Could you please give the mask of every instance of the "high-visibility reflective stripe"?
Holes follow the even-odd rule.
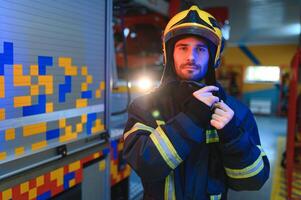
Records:
[[[221,194],[217,194],[219,195],[210,195],[210,200],[220,200],[221,198]]]
[[[182,161],[181,157],[179,156],[174,147],[160,126],[157,127],[157,129],[147,126],[141,123],[136,123],[131,129],[124,134],[124,140],[132,133],[138,130],[144,130],[150,132],[151,132],[150,137],[151,139],[154,143],[159,152],[168,165],[173,169],[175,169]],[[162,123],[162,122],[163,121],[159,122]]]
[[[166,177],[165,184],[164,196],[164,200],[173,200],[177,199],[175,197],[175,193],[174,178],[174,174],[172,170],[171,173]]]
[[[174,169],[176,168],[176,164],[171,161],[171,160],[163,148],[158,140],[154,134],[151,134],[150,137],[151,139],[154,143],[159,152],[163,158],[170,168]]]
[[[159,127],[155,130],[154,130],[150,136],[150,137],[154,143],[160,153],[169,166],[173,169],[175,169],[182,161],[182,160],[165,134],[161,128],[162,127]]]
[[[158,126],[156,130],[158,131],[163,140],[167,145],[168,149],[172,152],[172,154],[179,163],[183,162],[182,161],[181,157],[180,157],[172,144],[169,139],[164,132],[160,126]]]
[[[206,143],[210,143],[219,142],[219,137],[216,130],[214,129],[210,130],[206,130]]]
[[[158,126],[166,124],[165,123],[165,122],[161,120],[156,120],[156,122]]]
[[[248,178],[257,175],[264,167],[264,163],[262,158],[265,154],[262,150],[262,148],[257,146],[261,151],[261,153],[253,164],[249,165],[249,166],[242,169],[235,169],[225,168],[227,175],[232,178],[236,179],[243,178]]]
[[[262,156],[266,156],[266,154],[263,149],[260,145],[258,145],[256,146],[260,149],[261,153]]]
[[[138,130],[143,130],[151,132],[155,131],[154,130],[154,128],[150,127],[138,122],[138,123],[135,124],[130,130],[125,133],[124,134],[124,140],[132,133]]]

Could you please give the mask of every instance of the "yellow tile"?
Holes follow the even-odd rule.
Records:
[[[47,129],[47,125],[46,122],[43,122],[38,124],[28,125],[23,127],[23,136],[27,137],[28,136],[34,135],[42,133],[45,133]]]
[[[66,75],[75,76],[77,75],[77,66],[67,66],[69,67],[65,67],[65,73]]]
[[[72,140],[77,138],[77,134],[71,133],[67,134],[62,136],[60,136],[59,140],[60,142],[64,142]]]
[[[70,125],[68,126],[66,126],[65,129],[65,134],[61,136],[60,135],[59,141],[61,142],[65,142],[70,140],[78,138],[77,137],[76,131],[74,134],[72,131],[72,126]]]
[[[96,95],[95,93],[96,98],[100,98],[101,96],[101,91],[100,90],[96,90]]]
[[[73,179],[69,181],[69,187],[72,187],[76,184],[75,179]]]
[[[51,172],[50,175],[50,179],[51,181],[56,180],[57,182],[57,186],[61,186],[63,183],[64,169],[62,168],[58,168],[60,169],[57,169]]]
[[[5,118],[5,109],[0,109],[0,120],[4,120]]]
[[[64,179],[63,175],[59,177],[58,177],[57,181],[57,185],[58,187],[62,185],[63,185],[64,181]]]
[[[39,74],[38,65],[31,65],[30,68],[30,75],[33,76],[38,76]]]
[[[30,86],[31,84],[31,77],[29,76],[15,76],[14,79],[14,86]]]
[[[37,177],[36,180],[36,187],[38,187],[44,184],[44,175]]]
[[[23,147],[17,147],[19,148],[15,148],[15,155],[18,156],[24,154],[25,150],[25,148]]]
[[[83,124],[82,123],[78,123],[77,125],[76,123],[76,131],[77,133],[81,133],[83,130]]]
[[[22,64],[14,64],[13,68],[13,72],[14,76],[22,76],[23,74],[23,68]]]
[[[2,160],[6,159],[6,152],[0,152],[0,160]]]
[[[38,83],[39,85],[43,85],[45,88],[45,94],[53,94],[53,78],[50,74],[49,76],[39,76],[38,79]]]
[[[4,191],[3,191],[2,195],[2,199],[4,200],[8,200],[12,199],[12,189],[8,189]]]
[[[88,84],[86,83],[82,83],[81,86],[81,91],[87,91],[88,89]]]
[[[103,130],[104,130],[104,128],[103,124],[102,124],[100,119],[98,119],[95,121],[95,125],[96,126],[92,127],[92,133],[97,133]]]
[[[90,75],[89,74],[86,78],[87,83],[91,84],[93,81],[93,77]]]
[[[103,80],[100,84],[100,89],[103,90],[105,89],[105,82]]]
[[[29,182],[28,181],[23,183],[20,185],[20,190],[21,194],[28,192],[29,188]]]
[[[46,140],[44,141],[38,142],[31,145],[32,150],[38,150],[47,146],[47,141]]]
[[[18,97],[14,97],[14,107],[19,107],[28,106],[32,105],[31,100],[31,96],[16,96]]]
[[[46,104],[46,113],[53,112],[53,103],[51,102],[47,103]]]
[[[66,126],[65,129],[65,134],[71,134],[72,132],[72,126],[70,125],[68,126]]]
[[[86,107],[88,103],[88,100],[86,99],[77,99],[76,102],[76,108]]]
[[[60,119],[59,122],[59,127],[61,128],[65,128],[66,126],[66,119],[64,118],[62,119]]]
[[[37,188],[32,188],[34,189],[29,190],[29,192],[28,196],[29,200],[34,199],[37,197]]]
[[[100,157],[100,153],[98,152],[93,154],[93,158],[95,159],[99,157]]]
[[[123,149],[123,143],[119,143],[117,149],[118,151],[122,151]]]
[[[82,123],[86,123],[87,121],[87,115],[82,115],[81,117],[81,121]]]
[[[88,73],[87,66],[83,66],[81,69],[81,74],[84,76],[88,75]]]
[[[99,166],[99,171],[104,171],[106,167],[106,163],[105,160],[101,160],[103,161],[100,161]]]
[[[5,96],[5,85],[4,76],[0,76],[0,98],[4,98]]]
[[[14,64],[13,70],[14,78],[14,85],[17,86],[30,86],[31,84],[31,77],[29,76],[24,76],[23,73],[23,66],[20,64]]]
[[[31,85],[30,88],[30,95],[32,96],[39,95],[39,86],[37,85]]]
[[[77,75],[77,66],[72,66],[72,58],[68,57],[59,57],[59,65],[60,67],[64,67],[65,69],[65,75],[69,75],[73,76]]]
[[[72,59],[69,57],[59,57],[58,60],[58,64],[60,67],[71,66]]]
[[[77,170],[80,169],[81,165],[80,166],[80,161],[75,161],[77,162],[74,162],[70,164],[69,164],[68,168],[69,172],[72,172]]]
[[[124,173],[124,177],[128,177],[130,175],[131,169],[129,165],[126,165],[126,168],[123,173]]]
[[[10,140],[14,140],[15,138],[15,129],[13,128],[9,129],[8,128],[5,132],[5,139],[6,141]]]

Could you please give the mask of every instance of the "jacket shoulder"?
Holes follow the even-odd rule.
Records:
[[[129,106],[129,110],[135,110],[137,109],[146,111],[151,109],[154,103],[154,98],[153,93],[154,92],[150,93],[140,96],[136,98],[131,102]]]

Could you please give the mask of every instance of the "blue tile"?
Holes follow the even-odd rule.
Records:
[[[37,196],[37,200],[45,200],[50,198],[51,196],[51,191],[48,191],[42,194]]]
[[[4,65],[7,64],[13,64],[13,43],[8,42],[4,42],[3,47],[4,45],[4,52],[0,54],[0,75],[4,75]]]
[[[46,140],[49,140],[54,139],[59,137],[60,133],[60,129],[53,129],[55,130],[50,130],[46,132]]]
[[[114,140],[112,141],[111,142],[111,147],[113,150],[113,156],[114,160],[117,160],[118,158],[118,140]]]
[[[75,175],[75,172],[69,172],[71,173],[66,173],[68,174],[64,175],[64,188],[65,190],[69,188],[69,181],[73,179],[74,179]]]
[[[92,91],[88,90],[90,91],[83,91],[81,94],[81,98],[91,99],[92,97]]]
[[[106,156],[110,151],[110,149],[108,148],[106,148],[102,150],[103,155]]]
[[[37,114],[41,114],[46,112],[46,95],[39,95],[38,98],[38,104],[30,106],[27,106],[23,107],[23,116],[28,116]]]
[[[59,102],[61,103],[66,101],[66,94],[71,92],[71,87],[72,77],[70,76],[65,76],[65,83],[63,84],[59,84]]]
[[[86,127],[87,131],[87,134],[90,135],[92,134],[92,129],[93,123],[96,119],[97,118],[97,114],[95,113],[90,113],[92,114],[88,114],[87,119]]]
[[[53,59],[52,57],[42,56],[38,56],[38,61],[39,75],[46,75],[46,66],[52,66],[53,64]]]

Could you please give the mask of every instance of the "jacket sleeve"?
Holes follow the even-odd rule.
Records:
[[[224,128],[218,131],[218,134],[220,139],[220,143],[225,171],[228,178],[228,185],[231,189],[238,190],[258,190],[261,188],[268,178],[270,169],[269,162],[267,157],[261,146],[257,126],[253,115],[249,109],[248,109],[240,121],[238,117],[234,117]],[[234,116],[239,114],[237,110]]]
[[[160,114],[157,110],[152,111],[134,101],[129,107],[128,116],[128,120],[124,132],[124,147],[123,156],[129,164],[135,171],[145,182],[149,182],[162,180],[169,175],[171,170],[175,169],[180,163],[184,161],[192,149],[196,147],[205,140],[203,132],[203,129],[195,125],[191,120],[191,119],[181,112],[177,114],[165,123],[157,119]]]

